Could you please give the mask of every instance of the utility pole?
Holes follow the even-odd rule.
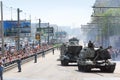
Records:
[[[58,25],[57,28],[57,33],[56,31],[57,37],[56,35],[57,39],[57,44],[58,42]]]
[[[13,20],[12,17],[12,7],[10,7],[11,9],[11,22]]]
[[[41,44],[41,24],[40,26],[41,22],[41,19],[39,19],[39,33],[40,37],[39,42],[39,47]]]
[[[3,19],[3,7],[2,0],[0,4],[1,4],[1,32],[2,44],[2,53],[4,56],[4,32]]]
[[[17,40],[17,50],[20,50],[20,12],[22,12],[18,7],[17,11],[18,23],[18,27]]]
[[[49,44],[49,22],[48,24],[48,46]]]

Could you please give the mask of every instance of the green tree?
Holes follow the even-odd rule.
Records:
[[[94,22],[97,21],[95,22],[101,23],[97,25],[102,29],[102,34],[106,37],[109,33],[109,36],[115,35],[119,35],[120,33],[120,31],[117,30],[120,30],[120,9],[116,8],[118,9],[109,9],[104,12],[105,13],[99,14],[95,14],[98,16],[103,16],[101,17],[95,17],[91,20]]]

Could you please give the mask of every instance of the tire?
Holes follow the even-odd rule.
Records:
[[[68,66],[68,61],[66,60],[62,60],[61,63],[62,66]]]
[[[87,65],[85,66],[84,67],[84,71],[86,72],[90,72],[91,70],[91,66]]]
[[[81,71],[82,71],[82,66],[78,66],[78,70]]]
[[[91,70],[91,67],[89,66],[85,66],[87,65],[81,66],[79,64],[78,69],[79,71],[88,72],[92,71]]]
[[[107,72],[112,73],[114,72],[115,68],[115,66],[110,66],[107,71]]]
[[[101,72],[113,73],[115,69],[115,65],[110,66],[112,65],[109,66],[100,68],[101,70]]]
[[[84,71],[84,66],[78,65],[78,70],[80,71]]]
[[[102,67],[100,68],[101,72],[107,72],[107,69],[104,67]]]

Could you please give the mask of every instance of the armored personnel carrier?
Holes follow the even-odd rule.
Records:
[[[92,48],[90,48],[86,47],[88,48],[83,48],[80,53],[79,56],[78,61],[77,59],[78,66],[78,70],[81,71],[89,72],[90,71],[94,68],[99,68],[102,72],[106,72],[113,73],[115,69],[116,63],[111,61],[111,57],[108,51],[106,50],[108,49],[98,49],[96,50]]]
[[[79,45],[79,40],[75,38],[71,38],[70,40],[69,38],[69,42],[65,44],[64,43],[61,47],[61,52],[60,57],[61,65],[66,66],[70,63],[77,62],[77,59],[80,52],[82,48],[83,47]]]

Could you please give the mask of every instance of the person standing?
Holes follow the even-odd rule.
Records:
[[[34,56],[35,57],[34,60],[35,58],[34,63],[37,63],[37,53],[35,53]]]
[[[53,51],[53,56],[54,54],[54,48],[52,49]]]
[[[2,62],[0,62],[0,80],[3,80],[3,72],[4,68],[3,67]]]
[[[115,54],[113,49],[112,46],[108,46],[108,51],[111,56],[112,59],[115,60]]]
[[[42,57],[45,57],[45,52],[46,51],[42,50]]]
[[[17,62],[18,68],[18,72],[21,72],[21,59],[19,54],[18,57]]]
[[[90,48],[94,48],[94,44],[90,41],[89,40],[88,47]]]

